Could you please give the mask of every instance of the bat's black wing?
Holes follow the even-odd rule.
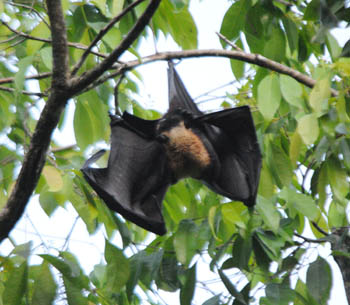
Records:
[[[199,115],[203,114],[198,108],[196,104],[193,101],[186,89],[182,81],[176,71],[173,63],[169,60],[168,79],[168,90],[169,104],[169,108],[168,112],[172,111],[179,108],[188,110],[190,112],[194,115]]]
[[[181,108],[192,114],[193,118],[192,123],[192,130],[201,138],[212,158],[212,169],[209,174],[204,176],[202,181],[214,191],[227,197],[233,200],[243,201],[248,206],[253,206],[255,202],[259,180],[261,164],[261,155],[256,135],[255,128],[249,107],[248,106],[238,107],[208,114],[204,114],[199,110],[187,91],[185,87],[174,68],[173,63],[169,62],[168,76],[169,88],[169,112]]]
[[[258,144],[254,125],[250,110],[248,106],[243,106],[213,113],[201,116],[194,120],[198,122],[205,123],[206,131],[209,141],[213,146],[219,159],[220,168],[219,173],[214,179],[211,177],[206,178],[204,182],[212,189],[218,193],[233,199],[242,201],[248,206],[254,206],[259,182],[261,163],[261,156],[260,149]]]
[[[109,208],[121,214],[127,219],[144,228],[159,235],[165,234],[166,230],[161,210],[163,198],[170,183],[166,157],[160,144],[152,138],[152,134],[156,125],[157,121],[146,121],[125,113],[122,119],[114,117],[111,123],[111,148],[107,168],[94,168],[90,167],[103,153],[99,152],[86,161],[82,169],[84,176],[96,192],[105,202]]]

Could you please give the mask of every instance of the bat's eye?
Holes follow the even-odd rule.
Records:
[[[156,139],[158,141],[161,143],[167,143],[169,140],[168,136],[164,135],[165,134],[161,134],[157,136]]]

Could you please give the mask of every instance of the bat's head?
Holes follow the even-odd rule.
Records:
[[[168,112],[159,120],[157,128],[158,133],[162,133],[170,130],[181,125],[183,125],[187,128],[189,128],[194,117],[192,113],[189,111],[185,109],[181,108],[177,108],[173,110],[169,112]]]

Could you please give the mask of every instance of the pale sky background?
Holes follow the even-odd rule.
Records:
[[[54,249],[61,250],[73,226],[73,230],[69,240],[69,250],[75,254],[87,274],[91,272],[94,265],[100,263],[103,258],[105,232],[102,228],[95,235],[89,236],[82,220],[77,219],[77,214],[70,204],[67,204],[65,209],[58,207],[50,219],[40,207],[37,196],[34,196],[28,205],[25,214],[10,235],[18,244],[27,242],[32,240],[37,255],[46,252],[46,247],[51,248],[50,254],[58,254]],[[207,58],[184,59],[176,68],[193,98],[210,90],[227,83],[234,79],[227,59]],[[222,19],[230,4],[226,0],[206,1],[191,1],[191,11],[199,31],[199,48],[221,48],[218,37],[214,32],[219,31]],[[140,87],[144,93],[145,99],[143,106],[165,112],[167,108],[167,62],[158,62],[145,65],[137,69],[142,75],[145,83]],[[347,305],[346,299],[340,273],[330,254],[329,246],[318,246],[309,252],[308,258],[311,262],[320,254],[331,263],[333,274],[333,287],[329,304]],[[66,126],[63,133],[55,132],[54,136],[57,141],[63,145],[75,144],[74,134],[72,125],[74,112],[72,103],[70,103],[71,110],[66,121]],[[209,287],[217,287],[215,293],[226,292],[222,284],[215,285],[218,275],[211,272],[208,267],[209,258],[205,264],[201,263],[197,268],[197,278],[207,278],[214,283]],[[158,51],[180,50],[172,40],[163,38],[157,44]],[[212,296],[203,289],[197,287],[194,298],[194,304],[201,304]],[[179,305],[178,293],[165,293],[159,292],[168,305]],[[154,53],[153,39],[143,42],[141,55],[148,55]],[[339,30],[334,31],[341,46],[350,38],[349,31]],[[12,249],[11,243],[7,240],[1,244],[0,255],[7,255]],[[41,259],[33,254],[31,263],[40,263]],[[116,237],[111,241],[121,248],[121,240]],[[212,109],[217,107],[215,103],[209,102],[203,105]],[[214,93],[219,96],[224,95],[227,87]],[[235,284],[238,280],[242,286],[241,278],[229,276]],[[301,272],[304,282],[307,268],[303,268]],[[231,275],[238,270],[233,269],[228,275]],[[152,234],[150,240],[154,239]],[[308,235],[312,233],[304,232]],[[261,290],[257,295],[261,295]]]

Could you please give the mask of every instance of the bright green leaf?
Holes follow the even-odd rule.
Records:
[[[279,80],[277,74],[269,74],[261,81],[258,87],[258,103],[259,111],[262,113],[266,120],[271,120],[274,116],[275,113],[279,107],[281,99],[281,93],[279,85]]]
[[[306,145],[311,145],[317,140],[319,133],[319,127],[317,118],[315,114],[309,114],[302,117],[298,120],[298,125],[297,130],[303,141]]]
[[[331,95],[330,86],[328,79],[321,79],[316,82],[316,84],[311,91],[309,97],[309,102],[313,110],[317,117],[321,116],[323,112],[327,111],[328,105],[328,100]]]
[[[48,165],[44,167],[42,173],[49,187],[49,191],[53,192],[57,192],[61,190],[63,186],[63,182],[61,174],[59,170],[52,166]]]
[[[341,204],[335,201],[332,201],[329,208],[328,213],[328,220],[330,228],[335,227],[333,228],[345,226],[347,225],[346,211],[345,207]]]
[[[280,87],[283,98],[290,104],[299,108],[303,108],[303,90],[301,84],[291,77],[283,74],[281,74],[279,78],[280,82]]]

